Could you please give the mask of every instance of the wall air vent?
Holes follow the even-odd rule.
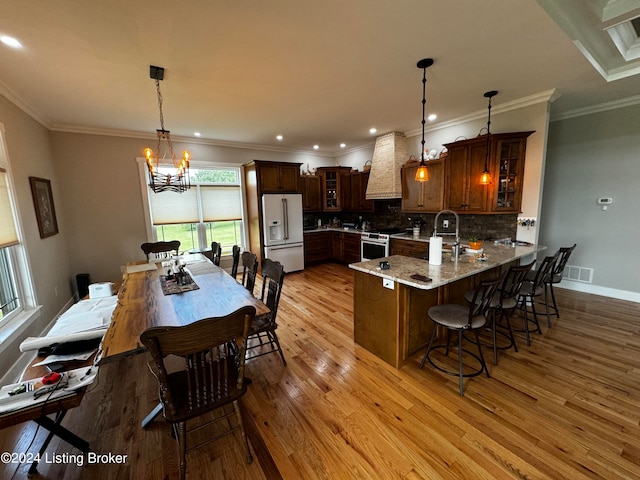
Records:
[[[574,281],[585,283],[592,283],[593,277],[594,269],[586,267],[575,266],[567,265],[563,272],[563,278]]]

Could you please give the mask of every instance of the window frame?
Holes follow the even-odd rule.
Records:
[[[7,253],[9,267],[13,276],[12,278],[15,288],[15,293],[18,299],[18,307],[0,319],[0,351],[4,350],[1,343],[17,331],[26,328],[39,313],[40,308],[37,304],[33,280],[25,243],[19,203],[6,142],[4,125],[0,122],[0,167],[6,170],[6,174],[9,197],[14,215],[15,228],[19,243],[2,249]]]
[[[248,240],[248,229],[246,199],[244,184],[244,170],[243,166],[237,164],[206,162],[198,162],[190,161],[191,168],[195,170],[218,169],[232,169],[237,170],[238,176],[238,183],[197,183],[191,175],[191,188],[195,188],[199,189],[200,185],[205,186],[226,186],[231,185],[238,186],[240,191],[241,211],[241,243],[238,245],[243,249],[247,248]],[[152,222],[151,215],[150,196],[151,192],[148,186],[146,159],[142,157],[136,157],[139,169],[141,192],[144,209],[145,224],[148,241],[153,242],[159,241],[156,229]],[[206,240],[207,230],[207,224],[216,222],[202,222],[203,214],[200,202],[200,194],[198,191],[198,213],[200,220],[196,225],[198,242],[199,246],[195,248],[205,250],[210,249],[210,242],[208,245]]]

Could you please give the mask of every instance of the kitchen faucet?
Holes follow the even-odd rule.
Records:
[[[443,213],[449,213],[454,215],[456,224],[455,239],[452,250],[452,254],[455,254],[456,258],[459,252],[460,241],[459,232],[459,217],[457,213],[451,210],[442,210],[437,213],[435,218],[434,227],[434,231],[433,236],[436,237],[437,235],[437,229],[439,216]]]

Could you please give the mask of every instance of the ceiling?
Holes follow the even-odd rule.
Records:
[[[165,126],[175,136],[193,139],[193,132],[202,132],[200,141],[310,152],[316,143],[321,154],[336,154],[342,141],[348,149],[372,143],[371,126],[379,131],[419,132],[422,112],[422,71],[415,66],[418,60],[432,56],[435,64],[427,70],[427,113],[437,113],[436,125],[486,110],[485,90],[499,90],[493,101],[494,108],[554,90],[553,116],[569,115],[608,104],[640,100],[640,83],[635,75],[640,68],[639,59],[625,60],[602,28],[602,22],[616,23],[611,7],[628,4],[621,9],[640,16],[638,0],[481,0],[325,0],[312,2],[295,0],[174,1],[166,0],[102,0],[98,3],[75,0],[3,0],[0,5],[0,34],[17,38],[24,47],[14,50],[0,44],[0,92],[51,130],[123,134],[152,134],[160,126],[154,81],[149,76],[149,64],[166,68],[162,87]],[[278,133],[285,137],[280,143],[275,138]]]

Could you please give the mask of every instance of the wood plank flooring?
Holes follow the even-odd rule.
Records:
[[[640,479],[640,304],[556,289],[561,315],[549,330],[543,320],[543,335],[533,334],[531,348],[518,336],[520,351],[501,351],[497,367],[492,364],[489,349],[484,349],[492,377],[479,376],[465,381],[465,397],[459,397],[456,377],[446,376],[428,365],[419,370],[420,354],[401,370],[395,370],[352,341],[352,272],[337,264],[325,264],[287,275],[281,301],[278,333],[289,365],[283,367],[277,353],[247,362],[247,373],[253,380],[243,401],[254,458],[252,465],[245,464],[238,433],[219,440],[188,455],[188,478],[245,479],[464,479]],[[161,417],[147,431],[140,428],[141,419],[157,402],[156,385],[145,364],[145,354],[100,369],[99,380],[80,407],[69,412],[63,424],[89,441],[95,452],[128,455],[124,465],[41,464],[37,479],[168,479],[177,477],[177,445]],[[0,451],[25,452],[34,434],[35,424],[29,423],[0,431]],[[27,465],[0,465],[0,479],[26,478]],[[79,454],[65,443],[55,438],[47,452]],[[40,430],[35,445],[39,445],[45,434]]]

